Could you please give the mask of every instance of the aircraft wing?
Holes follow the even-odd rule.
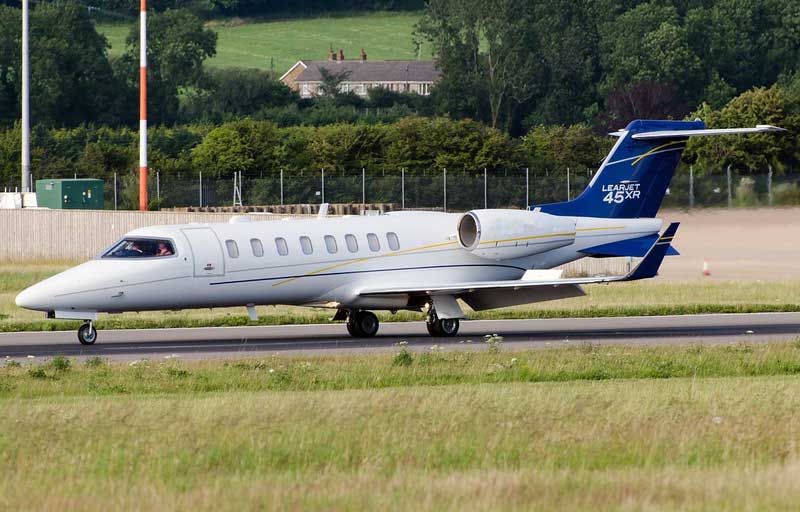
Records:
[[[626,275],[620,276],[604,276],[580,278],[530,279],[454,283],[407,286],[396,286],[365,288],[358,293],[362,296],[388,296],[405,295],[411,297],[432,297],[436,304],[437,296],[444,306],[445,297],[450,297],[453,304],[458,297],[475,309],[480,310],[519,304],[579,296],[584,295],[580,285],[587,284],[637,280],[654,277],[670,247],[671,242],[677,230],[679,223],[672,223],[653,243],[639,264]],[[437,303],[437,312],[441,309]]]

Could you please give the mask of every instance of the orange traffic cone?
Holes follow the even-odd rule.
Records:
[[[704,260],[703,264],[702,275],[708,277],[712,276],[711,275],[709,267],[708,262]]]

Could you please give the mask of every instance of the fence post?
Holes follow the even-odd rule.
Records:
[[[362,205],[365,205],[366,201],[365,200],[365,168],[362,167]]]
[[[157,199],[157,207],[160,211],[160,172],[156,171],[156,189],[157,195],[156,193]]]
[[[769,206],[772,206],[773,202],[772,188],[772,184],[773,170],[771,165],[768,166],[767,188],[768,198],[768,202]]]
[[[280,205],[283,206],[284,202],[284,182],[283,184],[284,173],[283,169],[280,169]]]
[[[202,180],[202,171],[199,171],[199,207],[202,208],[203,206],[203,201]]]
[[[447,210],[447,173],[446,168],[443,168],[443,211],[446,212]]]
[[[114,210],[117,210],[117,174],[118,173],[114,172]]]
[[[693,169],[693,165],[690,165],[689,184],[689,209],[694,208],[695,197],[694,196],[694,186]]]
[[[727,203],[728,207],[732,207],[732,202],[731,179],[731,167],[732,166],[728,165],[726,175],[727,173]]]
[[[321,171],[321,203],[325,203],[325,177],[324,168],[322,168]]]
[[[487,170],[488,169],[484,168],[484,208],[488,210],[488,203],[487,184]]]
[[[570,179],[570,170],[568,166],[567,169],[567,183],[566,181],[567,187],[567,201],[571,200]]]
[[[526,209],[530,207],[529,192],[529,168],[526,167],[525,172],[526,170]]]
[[[405,169],[401,167],[401,209],[405,209]]]

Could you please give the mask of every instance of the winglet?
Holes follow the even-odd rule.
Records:
[[[678,222],[672,222],[660,237],[656,240],[647,253],[637,266],[622,280],[627,281],[643,279],[655,277],[677,231],[679,224]]]

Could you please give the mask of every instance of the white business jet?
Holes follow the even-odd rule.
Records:
[[[763,124],[753,128],[707,130],[702,122],[636,121],[613,134],[618,140],[583,193],[572,201],[534,206],[527,210],[482,209],[460,214],[429,212],[398,212],[385,215],[256,222],[236,217],[229,223],[156,226],[134,230],[92,260],[54,276],[21,292],[16,299],[17,306],[46,312],[48,318],[84,320],[77,337],[82,344],[92,345],[98,337],[93,323],[99,314],[132,311],[244,306],[256,320],[256,305],[284,304],[333,308],[335,320],[345,320],[349,333],[357,337],[374,337],[380,324],[373,310],[425,310],[428,330],[432,336],[455,336],[464,315],[459,299],[476,311],[583,295],[581,284],[643,279],[655,276],[664,256],[677,253],[670,245],[678,226],[672,223],[661,235],[662,221],[655,218],[688,137],[783,131]],[[628,275],[612,277],[560,278],[560,271],[546,270],[585,257],[635,256],[644,258]]]

